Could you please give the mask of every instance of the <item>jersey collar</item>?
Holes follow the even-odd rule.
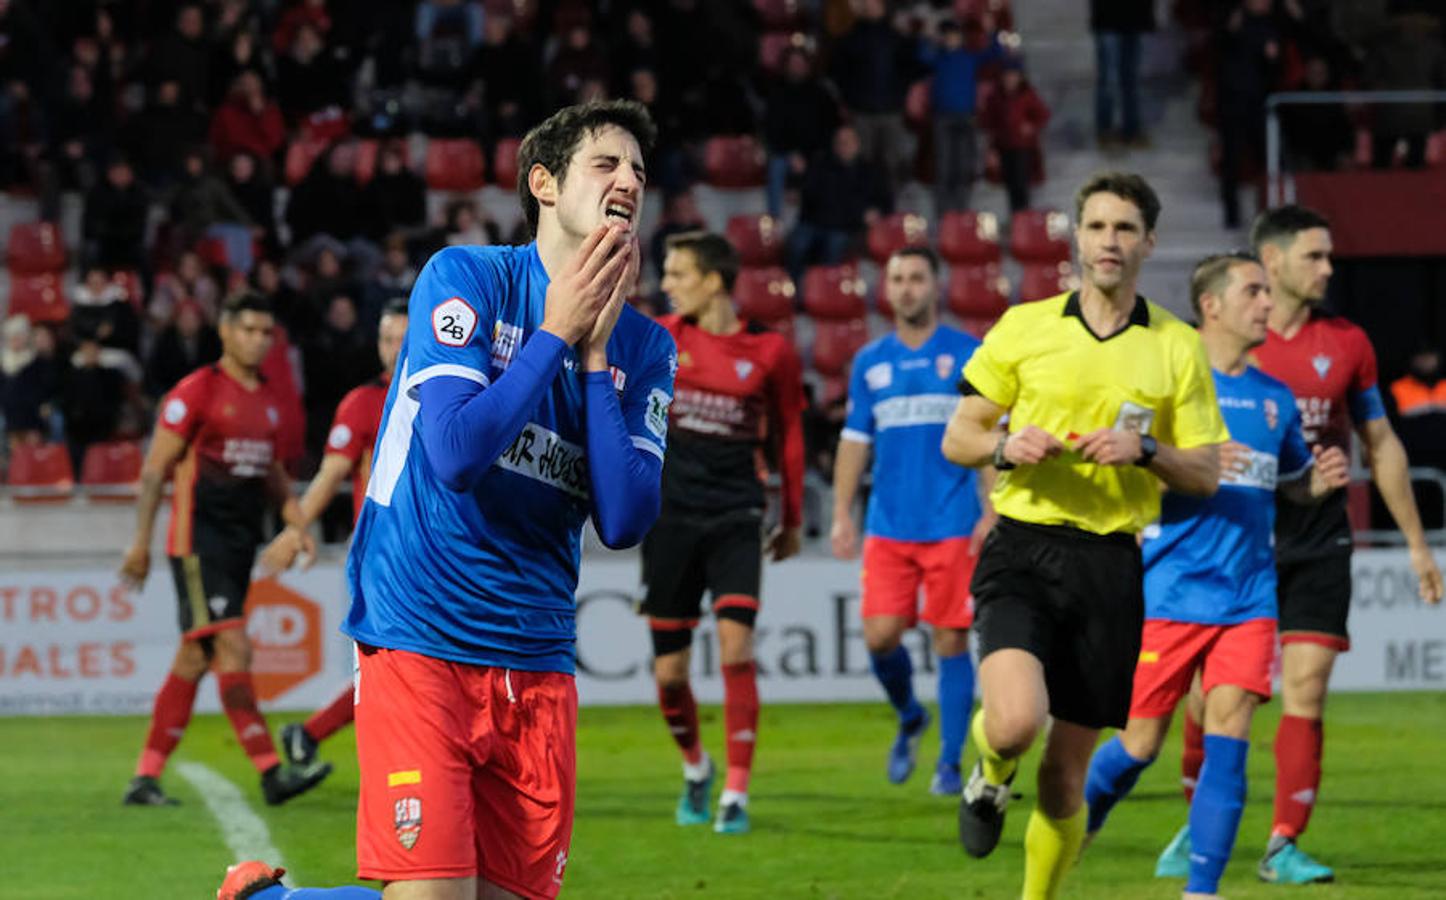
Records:
[[[1087,332],[1098,341],[1103,342],[1125,333],[1132,326],[1138,326],[1148,329],[1150,325],[1150,317],[1147,303],[1142,296],[1136,295],[1135,302],[1125,325],[1115,332],[1109,335],[1103,336],[1096,335],[1083,318],[1078,291],[1073,291],[1069,295],[1062,313],[1064,317],[1072,316],[1078,319]]]

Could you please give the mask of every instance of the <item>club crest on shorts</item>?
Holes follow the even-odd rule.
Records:
[[[422,824],[422,800],[416,797],[402,797],[394,803],[394,823],[398,841],[405,849],[410,851],[418,841]]]

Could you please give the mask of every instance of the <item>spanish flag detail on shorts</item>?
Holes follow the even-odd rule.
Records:
[[[1153,663],[1157,663],[1160,657],[1158,651],[1146,650],[1142,650],[1139,656],[1139,663],[1144,664]]]
[[[388,773],[388,787],[396,787],[406,785],[421,784],[421,774],[420,770],[412,769]]]

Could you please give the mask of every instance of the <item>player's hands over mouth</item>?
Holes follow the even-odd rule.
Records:
[[[1343,451],[1338,447],[1323,448],[1319,445],[1312,447],[1312,452],[1315,462],[1311,474],[1311,492],[1313,496],[1320,497],[1336,489],[1344,487],[1350,482],[1349,462]]]
[[[1005,442],[1003,455],[1007,461],[1017,465],[1029,465],[1036,464],[1057,456],[1065,450],[1064,444],[1057,438],[1037,426],[1029,425],[1017,432],[1011,434]]]
[[[559,275],[550,284],[546,293],[544,318],[541,328],[557,336],[570,345],[576,344],[591,332],[600,314],[610,299],[628,263],[629,254],[621,252],[625,241],[623,228],[604,223],[590,233]]]
[[[835,557],[841,559],[854,559],[858,553],[858,531],[851,515],[840,516],[835,515],[831,529],[830,536],[832,551]]]
[[[798,527],[790,528],[777,527],[769,535],[767,541],[767,551],[770,561],[780,562],[798,554],[801,548],[801,532]]]
[[[1443,595],[1443,576],[1435,561],[1430,545],[1424,544],[1410,548],[1410,564],[1419,581],[1418,592],[1424,602],[1434,605],[1441,602]]]
[[[142,589],[148,576],[150,565],[150,553],[148,547],[141,545],[133,545],[127,552],[124,558],[118,574],[124,584],[131,589],[137,591]]]
[[[617,251],[617,255],[626,257],[625,268],[617,281],[607,302],[595,321],[592,330],[583,343],[586,371],[601,371],[607,368],[606,348],[609,338],[624,306],[636,286],[640,267],[641,253],[638,239],[634,237]]]
[[[1133,465],[1141,456],[1141,435],[1133,431],[1109,429],[1099,429],[1080,438],[1076,448],[1085,460],[1100,465],[1122,466]]]

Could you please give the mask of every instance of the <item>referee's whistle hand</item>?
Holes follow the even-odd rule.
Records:
[[[1028,465],[1037,464],[1061,454],[1065,448],[1063,442],[1053,435],[1037,426],[1030,425],[1009,436],[1005,444],[1003,453],[1007,460],[1016,465]]]
[[[1134,465],[1141,455],[1140,435],[1133,431],[1109,429],[1099,429],[1082,437],[1076,446],[1083,459],[1099,465],[1124,466]]]

